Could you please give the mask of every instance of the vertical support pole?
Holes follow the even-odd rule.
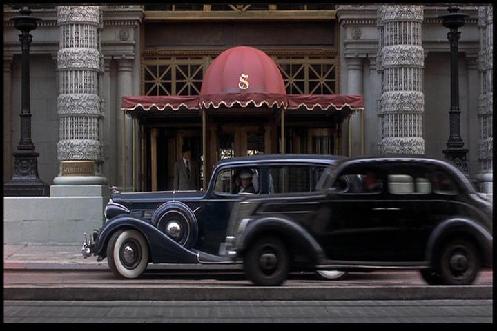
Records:
[[[151,171],[152,191],[157,191],[157,144],[158,128],[152,128],[151,131]]]
[[[281,110],[281,146],[280,152],[281,154],[285,154],[285,112],[283,107]]]
[[[204,192],[207,188],[207,183],[208,179],[207,174],[207,167],[206,167],[208,159],[207,154],[207,117],[206,112],[205,110],[201,110],[202,114],[202,149],[203,161],[202,165],[203,181],[202,185]]]

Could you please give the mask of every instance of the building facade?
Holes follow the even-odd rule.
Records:
[[[90,161],[91,175],[123,190],[165,190],[171,188],[173,163],[181,155],[181,145],[188,144],[195,159],[203,163],[202,144],[207,143],[210,159],[266,152],[326,153],[348,155],[391,153],[412,153],[442,159],[449,133],[450,77],[448,30],[442,26],[440,15],[447,13],[447,6],[397,5],[269,4],[237,5],[168,4],[135,6],[90,6],[83,10],[66,6],[33,9],[33,15],[42,19],[37,29],[32,31],[31,62],[31,83],[32,139],[40,155],[38,163],[40,177],[44,182],[57,184],[73,161]],[[278,129],[277,118],[273,126],[268,118],[263,125],[241,113],[233,121],[219,115],[210,128],[209,142],[202,142],[202,117],[194,113],[156,113],[141,117],[131,116],[120,109],[123,96],[192,96],[200,94],[204,75],[211,62],[226,49],[241,45],[255,47],[270,56],[279,67],[288,94],[361,94],[364,99],[364,110],[355,113],[338,126],[325,115],[306,119],[294,117],[285,129],[284,142],[263,140]],[[468,15],[459,40],[459,78],[462,138],[468,151],[468,170],[471,178],[485,193],[491,193],[492,184],[493,44],[493,6],[482,4],[478,6],[461,6],[461,11]],[[11,179],[13,164],[12,153],[16,148],[19,137],[20,80],[20,47],[16,31],[10,19],[18,13],[16,9],[4,5],[4,142],[4,181]]]

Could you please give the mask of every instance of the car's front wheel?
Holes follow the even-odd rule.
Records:
[[[127,278],[136,278],[144,272],[148,263],[148,246],[146,241],[142,234],[135,230],[121,230],[114,233],[110,239],[107,248],[107,257],[109,267],[116,277]]]
[[[472,284],[476,278],[479,272],[481,264],[480,258],[478,251],[473,243],[464,239],[457,239],[446,242],[442,247],[439,256],[438,261],[436,261],[436,270],[439,275],[442,284],[453,285],[465,285]]]
[[[279,238],[273,237],[264,237],[255,241],[248,249],[244,258],[244,268],[247,278],[256,285],[269,286],[275,286],[280,285],[286,280],[289,270],[289,256],[286,248],[284,244]]]
[[[440,285],[442,282],[440,276],[437,272],[430,268],[426,268],[428,269],[422,269],[419,271],[422,278],[427,284],[432,285]]]

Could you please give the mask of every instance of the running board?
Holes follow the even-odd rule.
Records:
[[[197,253],[198,263],[205,264],[209,264],[213,263],[218,264],[235,264],[235,262],[232,258],[225,256],[219,256],[199,251],[195,253]]]
[[[349,262],[339,261],[326,261],[326,262],[316,265],[316,269],[320,270],[339,269],[404,269],[408,270],[411,269],[415,269],[428,268],[430,263],[426,262],[418,262],[420,261],[412,262],[377,262],[377,263],[358,261]]]

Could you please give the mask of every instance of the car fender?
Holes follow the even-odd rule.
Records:
[[[484,265],[492,265],[492,256],[493,238],[491,233],[478,223],[470,219],[458,218],[452,218],[444,221],[437,226],[432,232],[428,240],[426,251],[426,255],[427,261],[431,261],[433,256],[436,252],[436,247],[439,242],[445,238],[445,236],[452,232],[461,230],[473,237],[481,250],[483,255]]]
[[[285,240],[292,243],[294,247],[298,247],[302,249],[302,251],[308,253],[314,263],[318,263],[326,258],[322,248],[309,232],[300,225],[283,217],[272,217],[266,217],[250,221],[241,233],[236,245],[236,251],[242,254],[251,242],[259,235],[263,233],[269,233],[273,235],[280,235]]]
[[[116,231],[123,229],[135,229],[143,234],[149,246],[149,252],[152,263],[198,263],[198,255],[197,253],[187,249],[160,231],[152,225],[144,221],[127,216],[120,216],[108,221],[102,228],[96,241],[95,254],[102,257],[106,257],[106,250],[108,241],[111,235]]]

